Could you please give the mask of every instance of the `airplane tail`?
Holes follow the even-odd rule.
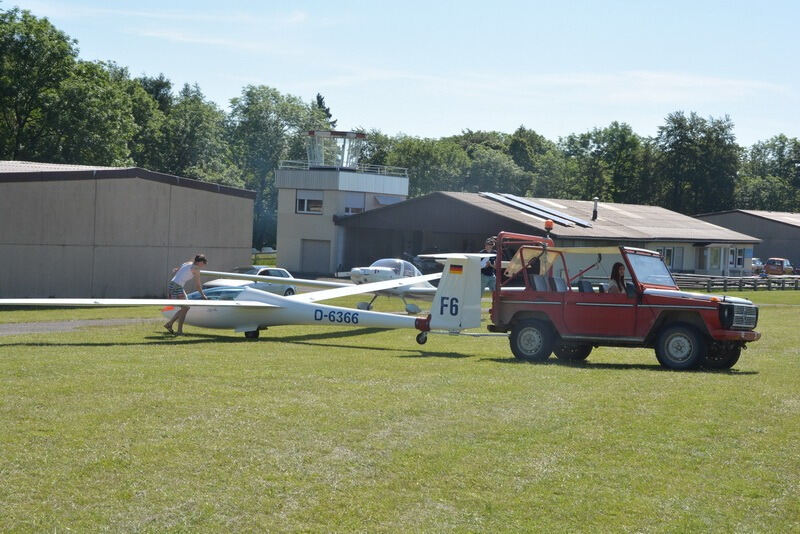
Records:
[[[444,269],[431,308],[429,325],[431,329],[438,330],[459,331],[465,329],[480,327],[481,311],[481,298],[482,294],[480,264],[482,256],[478,254],[449,254],[436,256],[440,261],[444,259]]]

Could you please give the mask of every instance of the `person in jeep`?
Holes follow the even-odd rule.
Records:
[[[624,278],[625,268],[624,264],[620,262],[615,262],[612,268],[612,272],[610,277],[611,283],[609,287],[608,293],[625,293],[625,283]]]

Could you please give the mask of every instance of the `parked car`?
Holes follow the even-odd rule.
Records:
[[[757,257],[753,257],[751,261],[751,269],[753,274],[760,274],[764,269],[764,265],[762,261]]]
[[[784,258],[769,258],[765,264],[764,271],[769,275],[779,275],[792,274],[794,273],[794,269],[789,260]]]
[[[254,288],[285,296],[294,295],[297,291],[296,286],[291,283],[292,275],[286,269],[268,266],[252,266],[238,267],[231,271],[235,273],[284,278],[287,279],[286,283],[276,282],[254,282],[246,280],[232,279],[224,278],[212,280],[203,284],[203,289],[208,289],[220,287],[234,288],[249,285]]]

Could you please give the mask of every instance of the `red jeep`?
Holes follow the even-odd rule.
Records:
[[[560,360],[583,360],[597,346],[652,347],[661,365],[671,369],[688,369],[701,365],[707,368],[728,369],[736,363],[745,344],[760,339],[760,333],[755,331],[759,309],[747,299],[684,292],[680,290],[657,252],[629,247],[576,247],[556,248],[552,240],[528,235],[500,232],[497,242],[498,257],[503,261],[495,261],[497,283],[492,300],[490,332],[510,332],[510,347],[516,358],[544,362],[553,351]],[[625,290],[616,293],[608,291],[610,270],[617,261],[625,266]]]

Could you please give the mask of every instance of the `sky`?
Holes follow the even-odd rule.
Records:
[[[0,9],[18,6],[48,20],[78,42],[79,56],[86,60],[110,60],[128,68],[133,76],[165,74],[177,91],[184,83],[197,83],[205,95],[225,110],[246,85],[267,85],[310,102],[320,92],[338,123],[336,129],[373,128],[385,133],[437,138],[471,130],[495,130],[510,133],[523,125],[555,141],[560,137],[607,126],[613,121],[626,123],[642,136],[655,136],[668,114],[678,111],[695,112],[704,117],[731,117],[738,143],[745,146],[781,134],[800,138],[800,35],[796,29],[800,14],[800,1],[567,1],[415,1],[252,1],[0,0]]]

